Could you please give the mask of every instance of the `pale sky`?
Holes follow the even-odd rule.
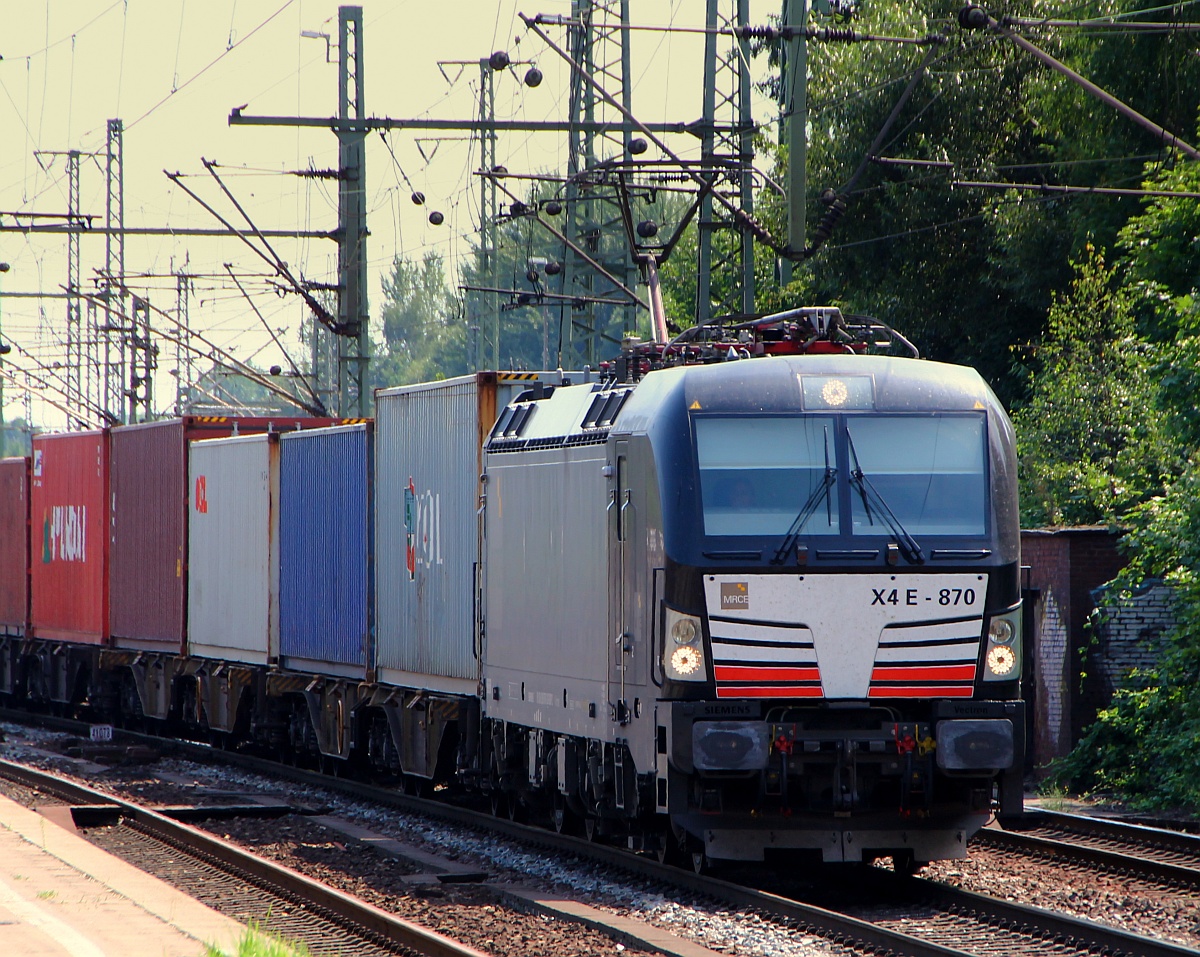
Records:
[[[0,223],[13,225],[13,213],[63,214],[67,209],[66,156],[50,154],[74,149],[102,155],[83,162],[80,208],[103,226],[105,207],[104,151],[107,119],[123,119],[126,227],[218,228],[217,220],[166,178],[162,170],[187,174],[189,186],[239,227],[244,224],[202,165],[201,157],[219,162],[224,180],[260,228],[334,229],[336,222],[336,184],[280,172],[337,167],[336,137],[327,130],[228,126],[230,109],[246,103],[245,115],[333,116],[337,108],[337,50],[327,64],[324,40],[301,37],[301,31],[328,32],[337,43],[337,3],[300,0],[6,0],[0,50]],[[519,82],[528,66],[519,65],[496,77],[496,118],[520,120],[567,119],[567,73],[560,58],[521,23],[516,13],[569,14],[570,0],[364,0],[363,87],[368,115],[401,118],[469,119],[478,113],[479,59],[501,48],[515,61],[534,61],[546,78],[536,90]],[[468,133],[396,132],[367,137],[370,315],[375,320],[381,303],[380,279],[395,255],[419,258],[430,248],[442,253],[450,268],[467,253],[479,223],[478,149]],[[272,327],[286,329],[285,342],[298,360],[304,353],[293,345],[305,309],[295,296],[279,297],[266,284],[267,265],[235,238],[128,237],[125,258],[127,284],[158,308],[175,313],[175,272],[183,268],[198,276],[190,306],[190,322],[237,356],[263,366],[283,361],[256,316],[224,272],[230,262]],[[632,38],[635,112],[641,121],[690,121],[700,118],[702,35],[637,31]],[[6,369],[65,360],[65,299],[0,298],[3,335],[21,350],[3,358]],[[66,281],[66,237],[0,232],[0,260],[12,266],[0,280],[3,292],[60,292]],[[514,173],[564,168],[565,137],[548,134],[501,133],[497,159]],[[277,251],[306,280],[335,282],[336,248],[330,240],[271,240]],[[634,24],[703,27],[704,0],[632,0]],[[88,289],[105,260],[104,239],[99,235],[81,239],[81,280]],[[155,407],[167,409],[174,401],[174,346],[163,343]],[[32,404],[34,421],[55,428],[62,415],[37,397]],[[24,414],[24,395],[5,382],[5,415]],[[753,0],[751,21],[759,24],[779,8],[778,0]],[[668,138],[671,149],[695,156],[698,141],[688,135]],[[755,106],[756,119],[769,122],[774,107],[761,97]],[[435,208],[446,216],[442,227],[430,226],[425,217]],[[409,200],[414,187],[428,197],[423,210]],[[565,47],[565,28],[547,27],[550,36]],[[437,63],[470,60],[465,67]]]

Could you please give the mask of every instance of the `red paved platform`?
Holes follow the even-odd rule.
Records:
[[[24,957],[201,957],[210,943],[231,954],[245,931],[243,926],[109,854],[46,817],[0,796],[0,954]]]

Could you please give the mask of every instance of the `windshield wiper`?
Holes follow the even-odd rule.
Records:
[[[828,524],[832,524],[832,516],[830,492],[836,482],[836,469],[830,465],[828,431],[827,426],[824,431],[825,459],[825,468],[821,483],[814,488],[808,499],[794,520],[770,564],[781,564],[799,536],[801,530],[822,502],[826,503]]]
[[[906,560],[912,564],[924,564],[925,560],[921,547],[914,537],[908,532],[882,496],[862,471],[848,425],[846,431],[849,450],[854,463],[849,480],[859,491],[868,520],[873,525],[872,505],[892,534],[898,547]]]

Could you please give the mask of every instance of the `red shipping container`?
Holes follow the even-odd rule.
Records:
[[[29,458],[9,458],[0,460],[0,635],[23,635],[27,629],[29,613]]]
[[[187,448],[190,441],[235,435],[321,427],[336,423],[336,419],[202,416],[189,416],[152,423],[117,427],[111,430],[111,520],[109,550],[109,630],[114,647],[185,653],[188,538],[188,509]]]
[[[32,577],[31,630],[34,637],[100,645],[107,637],[107,570],[108,430],[86,432],[38,435],[33,438],[31,480],[31,559]]]

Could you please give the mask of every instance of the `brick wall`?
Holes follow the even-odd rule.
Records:
[[[1034,696],[1034,739],[1031,743],[1037,765],[1044,764],[1049,758],[1067,753],[1071,747],[1070,724],[1070,642],[1061,608],[1053,589],[1049,587],[1039,595],[1034,608],[1034,617],[1038,629],[1033,674]]]
[[[1093,594],[1093,600],[1102,613],[1096,617],[1095,642],[1089,655],[1088,672],[1096,674],[1095,693],[1103,695],[1102,708],[1116,690],[1124,686],[1132,670],[1153,668],[1157,665],[1163,645],[1164,635],[1174,624],[1174,593],[1171,587],[1159,581],[1147,582],[1126,604],[1114,603],[1105,588],[1097,589]]]
[[[1105,693],[1103,685],[1092,676],[1081,686],[1079,675],[1089,637],[1088,620],[1095,606],[1093,592],[1116,575],[1126,563],[1115,547],[1117,536],[1104,527],[1022,531],[1022,564],[1028,567],[1027,584],[1037,595],[1032,614],[1034,632],[1026,638],[1032,672],[1030,688],[1034,733],[1031,743],[1036,767],[1067,754],[1084,728],[1094,718],[1096,708],[1105,706],[1112,692]]]

